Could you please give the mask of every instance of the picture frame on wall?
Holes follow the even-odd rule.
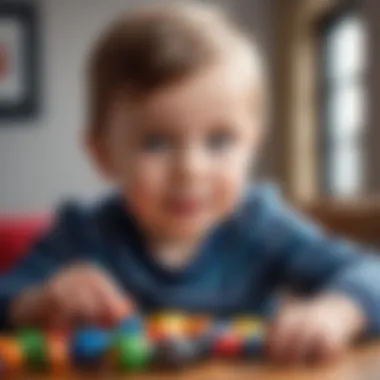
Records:
[[[36,4],[34,2],[0,1],[0,127],[3,121],[8,121],[17,120],[23,118],[32,118],[38,114],[40,102],[39,95],[38,54],[39,50],[38,37],[38,25]]]

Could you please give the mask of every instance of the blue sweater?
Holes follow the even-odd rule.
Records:
[[[78,261],[87,261],[100,266],[110,273],[123,288],[131,294],[142,310],[147,312],[162,308],[181,309],[196,312],[206,312],[218,315],[229,315],[237,313],[252,313],[266,315],[273,313],[277,291],[285,286],[305,295],[311,295],[323,291],[340,292],[354,299],[364,309],[369,321],[369,333],[375,334],[380,332],[380,259],[368,252],[362,252],[352,245],[326,236],[315,226],[309,223],[283,203],[275,189],[266,186],[251,189],[235,213],[212,231],[195,258],[186,268],[176,271],[165,268],[155,261],[145,245],[144,237],[118,195],[114,195],[90,207],[85,207],[72,203],[62,207],[54,230],[37,244],[22,262],[0,279],[0,327],[9,327],[8,313],[10,303],[25,288],[41,283],[66,265]]]

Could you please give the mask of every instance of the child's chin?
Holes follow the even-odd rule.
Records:
[[[171,225],[167,224],[172,234],[176,236],[176,238],[183,239],[190,239],[197,238],[202,235],[208,232],[207,231],[211,229],[212,225],[209,220],[205,220],[202,218],[196,219],[198,220],[192,219],[193,220],[186,219],[182,219],[172,220],[170,224]]]

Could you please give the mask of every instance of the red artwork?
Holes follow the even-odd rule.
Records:
[[[8,59],[7,52],[5,45],[1,44],[0,45],[0,81],[7,75],[9,67],[8,63]]]

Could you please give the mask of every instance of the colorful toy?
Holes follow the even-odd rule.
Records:
[[[85,369],[97,369],[105,366],[122,371],[140,371],[156,366],[182,367],[208,357],[234,358],[247,357],[252,358],[262,354],[262,345],[266,332],[265,325],[261,320],[248,316],[242,316],[228,320],[213,320],[206,316],[188,315],[184,313],[167,312],[144,317],[132,315],[125,319],[120,325],[113,329],[90,327],[76,331],[69,335],[35,330],[23,330],[13,337],[0,337],[0,376],[4,373],[15,373],[22,370],[45,371],[56,373],[66,372],[73,366]]]
[[[186,336],[187,331],[186,331],[189,320],[185,314],[172,312],[173,313],[168,312],[166,313],[161,313],[153,315],[147,322],[148,331],[148,335],[153,339],[160,341],[170,338],[181,337]]]
[[[264,331],[265,327],[262,321],[258,319],[245,316],[246,317],[241,317],[235,318],[232,322],[232,328],[242,339],[247,338],[253,335],[260,334]]]
[[[52,333],[47,335],[47,343],[48,357],[49,369],[52,373],[57,374],[61,374],[67,372],[71,366],[69,350],[69,341],[66,337],[56,334]]]
[[[173,368],[184,367],[184,366],[195,362],[202,357],[203,349],[201,340],[195,340],[185,339],[180,337],[176,337],[167,340],[159,342],[156,346],[156,364],[160,366],[171,367]]]
[[[90,367],[97,366],[105,357],[108,351],[110,350],[112,342],[112,332],[96,328],[89,328],[78,332],[74,335],[71,346],[72,356],[75,364],[81,367]]]
[[[131,336],[121,335],[116,341],[114,349],[115,349],[115,353],[116,361],[117,366],[123,370],[130,370],[134,371],[147,369],[152,359],[153,348],[148,339],[144,336]]]
[[[0,373],[11,373],[13,374],[21,371],[24,366],[24,358],[22,348],[20,344],[15,340],[7,337],[0,339]]]
[[[28,366],[33,369],[38,370],[43,370],[47,368],[48,362],[48,355],[47,342],[45,336],[42,332],[35,330],[22,330],[18,336],[18,340],[22,348],[24,357]]]
[[[133,316],[130,318],[128,318],[120,324],[120,325],[117,329],[118,332],[128,335],[139,335],[143,334],[145,330],[145,326],[144,322],[142,318],[138,316]]]
[[[189,318],[188,317],[188,322],[186,326],[186,335],[191,338],[197,338],[206,334],[206,333],[211,327],[213,322],[212,321],[210,317],[206,316],[193,316]]]

